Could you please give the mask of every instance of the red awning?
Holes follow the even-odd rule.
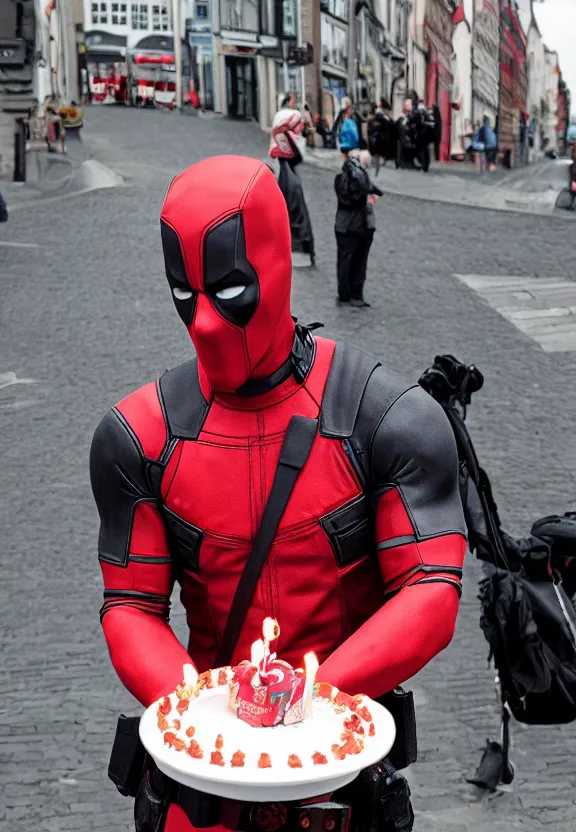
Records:
[[[133,60],[135,64],[160,64],[169,65],[174,64],[174,54],[150,54],[148,55],[140,53],[135,55]]]

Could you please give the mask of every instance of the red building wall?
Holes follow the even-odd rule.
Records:
[[[453,79],[451,68],[452,54],[452,14],[445,0],[428,0],[426,9],[425,26],[425,37],[428,51],[426,85],[426,105],[429,107],[438,106],[442,121],[442,135],[440,149],[440,161],[450,161],[452,111],[451,106]]]

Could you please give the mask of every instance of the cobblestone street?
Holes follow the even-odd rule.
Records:
[[[170,178],[188,165],[209,155],[236,152],[265,159],[269,138],[253,124],[137,110],[88,109],[85,142],[87,154],[123,176],[124,186],[18,207],[0,230],[0,452],[2,463],[0,611],[0,832],[130,832],[132,802],[119,796],[105,774],[118,714],[139,712],[112,670],[98,621],[102,590],[96,551],[98,524],[88,479],[88,452],[93,430],[107,409],[130,391],[190,356],[190,342],[172,304],[164,274],[157,217]],[[525,278],[524,288],[544,278],[574,279],[574,225],[556,218],[497,212],[386,195],[376,204],[377,230],[370,260],[366,296],[373,306],[366,310],[336,308],[333,171],[302,165],[301,174],[316,236],[317,268],[295,271],[292,311],[304,321],[324,321],[324,335],[356,343],[413,380],[442,352],[476,364],[485,375],[485,387],[471,403],[469,425],[481,462],[490,474],[505,528],[513,534],[527,534],[535,518],[576,508],[576,375],[574,335],[572,350],[547,351],[529,329],[498,310],[488,278]],[[576,828],[576,726],[530,728],[513,724],[514,784],[490,797],[464,782],[478,763],[487,737],[498,733],[498,710],[476,598],[479,564],[469,558],[456,636],[448,650],[410,682],[418,703],[419,761],[410,773],[417,819],[414,832],[573,832]],[[185,617],[175,597],[171,622],[183,638]],[[545,309],[568,305],[540,292],[538,305]]]

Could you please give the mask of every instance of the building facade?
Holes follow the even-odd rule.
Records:
[[[545,52],[547,76],[546,82],[547,104],[547,123],[545,126],[545,131],[547,143],[546,150],[557,153],[559,149],[558,134],[558,114],[559,74],[560,70],[559,66],[558,53],[545,48]]]
[[[474,133],[474,126],[472,112],[472,29],[474,10],[474,0],[463,0],[455,10],[452,17],[453,30],[452,35],[452,68],[453,80],[451,142],[451,158],[457,160],[464,159]]]
[[[499,0],[475,0],[472,37],[472,118],[475,125],[480,125],[486,115],[490,118],[492,127],[496,127],[499,110],[500,58],[500,17]]]
[[[216,111],[233,117],[255,119],[264,127],[270,126],[281,96],[285,91],[294,91],[301,99],[303,86],[302,66],[295,66],[294,51],[302,42],[302,21],[300,4],[294,0],[214,0],[213,32],[214,36],[214,75],[215,81],[214,98]]]
[[[526,41],[518,15],[515,0],[501,0],[500,82],[498,119],[497,123],[499,150],[505,164],[509,167],[514,167],[521,163],[527,162],[527,152],[526,110],[527,102],[526,56]]]
[[[548,101],[547,90],[547,67],[545,46],[534,16],[532,17],[527,39],[527,74],[528,96],[527,110],[529,119],[528,124],[529,150],[530,161],[535,161],[543,155],[546,145],[546,137],[545,133],[548,120],[547,105]]]

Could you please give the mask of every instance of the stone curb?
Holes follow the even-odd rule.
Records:
[[[37,181],[24,183],[2,182],[0,186],[7,203],[9,213],[39,202],[45,202],[66,197],[77,196],[94,190],[118,187],[124,184],[124,178],[97,160],[89,159],[75,166],[71,164],[69,173],[53,181]]]

